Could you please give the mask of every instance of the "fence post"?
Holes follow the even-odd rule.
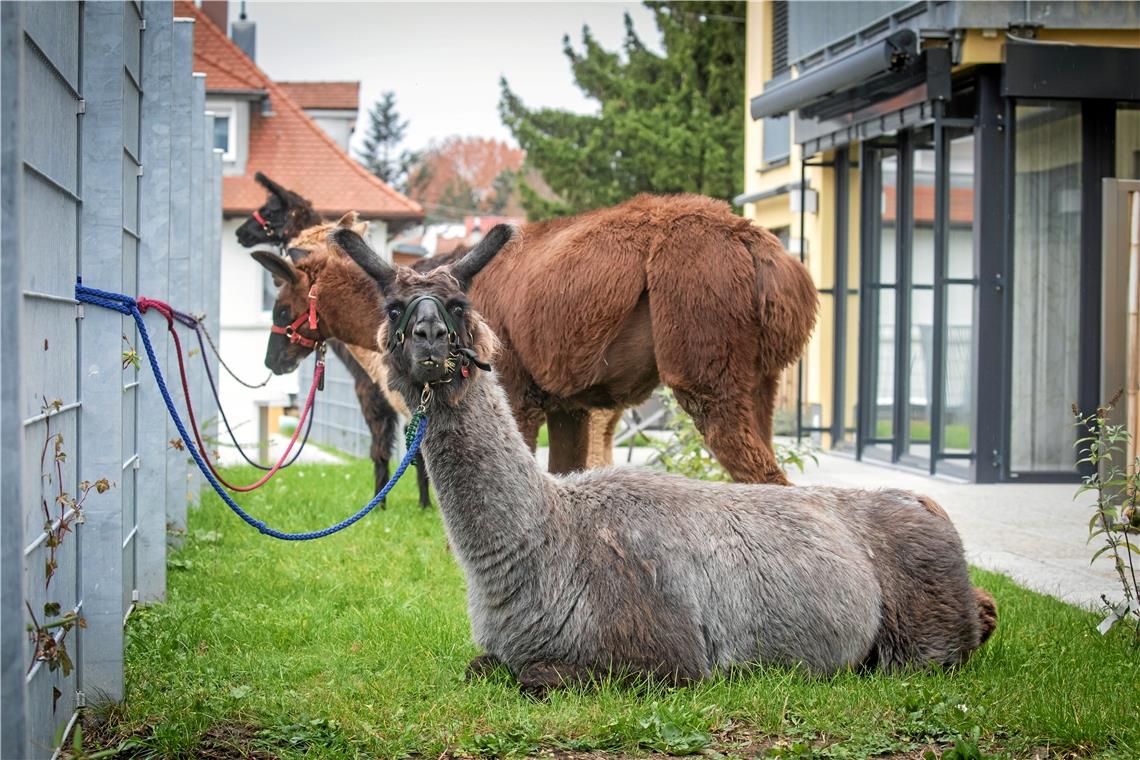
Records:
[[[93,200],[81,207],[80,273],[89,285],[120,293],[123,287],[124,37],[124,5],[117,3],[89,3],[82,5],[82,90],[86,103],[81,134],[81,197]],[[123,491],[121,484],[101,494],[91,491],[84,508],[86,521],[80,534],[83,611],[86,620],[78,668],[80,689],[94,699],[119,701],[123,696]],[[108,309],[90,308],[80,326],[80,353],[79,374],[83,407],[80,417],[78,463],[80,480],[121,480],[123,443],[122,339],[128,318]]]
[[[215,211],[213,202],[214,186],[214,161],[213,136],[215,117],[212,111],[205,111],[203,117],[203,143],[200,158],[203,173],[201,198],[202,208],[202,222],[201,245],[197,258],[200,263],[198,269],[198,314],[203,316],[207,324],[211,305],[209,296],[211,279],[213,275],[211,260],[213,254]],[[205,371],[198,362],[200,373],[199,382],[201,405],[200,420],[204,438],[219,438],[220,426],[215,418],[217,410]],[[205,97],[206,79],[200,79],[204,103]],[[219,447],[207,444],[210,456]],[[201,480],[195,483],[200,487]]]
[[[0,533],[0,703],[0,757],[24,757],[28,755],[26,710],[25,669],[29,654],[25,630],[23,548],[25,542],[22,485],[23,446],[20,351],[8,351],[0,362],[0,449],[7,453],[0,461],[0,519],[5,527]],[[23,3],[0,3],[0,183],[6,190],[0,197],[0,339],[8,346],[20,345],[21,300],[21,202],[22,198],[21,85],[23,78]]]
[[[190,219],[188,297],[183,308],[196,315],[202,313],[202,282],[203,250],[205,237],[203,228],[204,216],[205,114],[205,73],[193,72],[192,77],[192,101],[190,119],[191,148],[189,157],[190,169],[190,185],[189,189]],[[192,398],[204,399],[205,382],[198,362],[192,362],[186,367]],[[188,506],[197,506],[200,500],[201,483],[192,469],[186,483],[186,499]],[[206,422],[204,415],[197,418],[200,426]],[[205,457],[211,454],[208,446],[206,451],[202,452]]]
[[[222,205],[223,149],[212,148],[213,189],[210,206],[213,223],[212,245],[206,256],[210,266],[209,273],[206,308],[207,312],[207,323],[211,336],[220,336],[220,284],[223,218]],[[222,369],[215,359],[216,375],[215,379],[220,389]],[[217,436],[221,438],[221,420],[217,419],[214,429]],[[214,411],[215,417],[220,413],[215,405]]]
[[[143,41],[142,161],[144,166],[142,181],[140,219],[141,246],[140,252],[139,293],[163,300],[169,299],[169,259],[171,244],[170,204],[171,200],[171,132],[173,25],[171,0],[153,0],[143,4],[146,26]],[[138,440],[140,455],[138,499],[142,508],[139,516],[138,555],[139,597],[142,602],[164,601],[166,586],[166,524],[168,428],[172,426],[156,382],[148,369],[142,373],[138,404],[139,419],[147,422],[139,427]],[[160,366],[167,367],[168,335],[158,319],[151,319],[151,338]]]
[[[173,21],[173,45],[171,126],[170,221],[169,298],[171,303],[180,308],[189,308],[190,256],[190,170],[191,158],[190,131],[193,95],[192,79],[194,19],[176,17]],[[189,453],[168,445],[167,472],[167,521],[174,530],[185,530],[189,471],[188,461]],[[171,345],[164,367],[175,366],[176,359]],[[185,405],[177,399],[178,393],[173,391],[177,407],[185,420]],[[167,430],[169,440],[177,437],[176,430],[171,424]]]

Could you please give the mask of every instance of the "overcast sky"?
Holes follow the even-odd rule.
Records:
[[[596,106],[575,87],[568,63],[562,52],[562,36],[568,33],[578,49],[584,24],[607,49],[618,50],[624,31],[622,16],[628,10],[641,37],[649,46],[660,47],[653,15],[639,4],[619,2],[432,3],[342,2],[265,2],[256,0],[246,3],[248,18],[257,23],[257,63],[272,79],[355,80],[361,81],[361,116],[356,137],[363,133],[365,112],[384,90],[394,90],[400,115],[410,122],[405,145],[413,150],[450,135],[493,137],[515,143],[498,117],[499,79],[503,75],[528,106],[549,106],[590,113]],[[237,19],[239,2],[230,1],[230,19]]]

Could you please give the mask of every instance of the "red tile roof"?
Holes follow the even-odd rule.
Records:
[[[223,212],[228,215],[247,215],[265,203],[266,190],[253,179],[258,171],[310,200],[317,212],[326,217],[335,217],[352,210],[369,219],[420,219],[425,214],[420,206],[371,174],[344,152],[288,95],[284,89],[270,79],[210,20],[191,1],[179,0],[175,5],[175,16],[195,18],[194,69],[207,74],[207,92],[220,94],[237,90],[267,92],[273,114],[266,117],[256,103],[251,107],[249,149],[245,176],[223,176]]]
[[[277,83],[293,101],[304,109],[358,110],[360,82],[356,81],[278,81]]]

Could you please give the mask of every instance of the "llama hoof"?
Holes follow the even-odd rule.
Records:
[[[990,638],[998,624],[998,612],[995,600],[989,592],[975,586],[974,591],[977,604],[980,628],[980,639],[979,646]]]
[[[492,654],[486,653],[476,657],[468,664],[465,674],[465,680],[469,682],[477,678],[485,678],[503,663],[499,658]]]
[[[517,677],[522,693],[539,700],[545,700],[552,689],[568,688],[582,685],[589,682],[590,675],[588,670],[578,665],[541,662],[529,665],[520,672]]]

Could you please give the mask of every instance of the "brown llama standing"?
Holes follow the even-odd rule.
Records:
[[[680,405],[693,417],[709,448],[737,481],[788,483],[772,450],[772,420],[778,374],[801,354],[813,327],[819,300],[809,274],[800,262],[787,254],[774,235],[733,214],[726,203],[695,195],[639,196],[618,206],[563,219],[526,225],[483,270],[468,295],[504,344],[496,367],[518,424],[532,450],[544,416],[550,428],[551,472],[585,469],[589,452],[590,410],[619,410],[644,401],[660,382],[672,388]],[[355,336],[374,334],[384,319],[374,293],[342,272],[344,256],[324,250],[320,265],[307,268],[295,287],[281,295],[300,314],[310,282],[319,282],[322,299],[333,297],[355,323],[344,328]],[[608,415],[603,435],[611,436],[617,415]]]

